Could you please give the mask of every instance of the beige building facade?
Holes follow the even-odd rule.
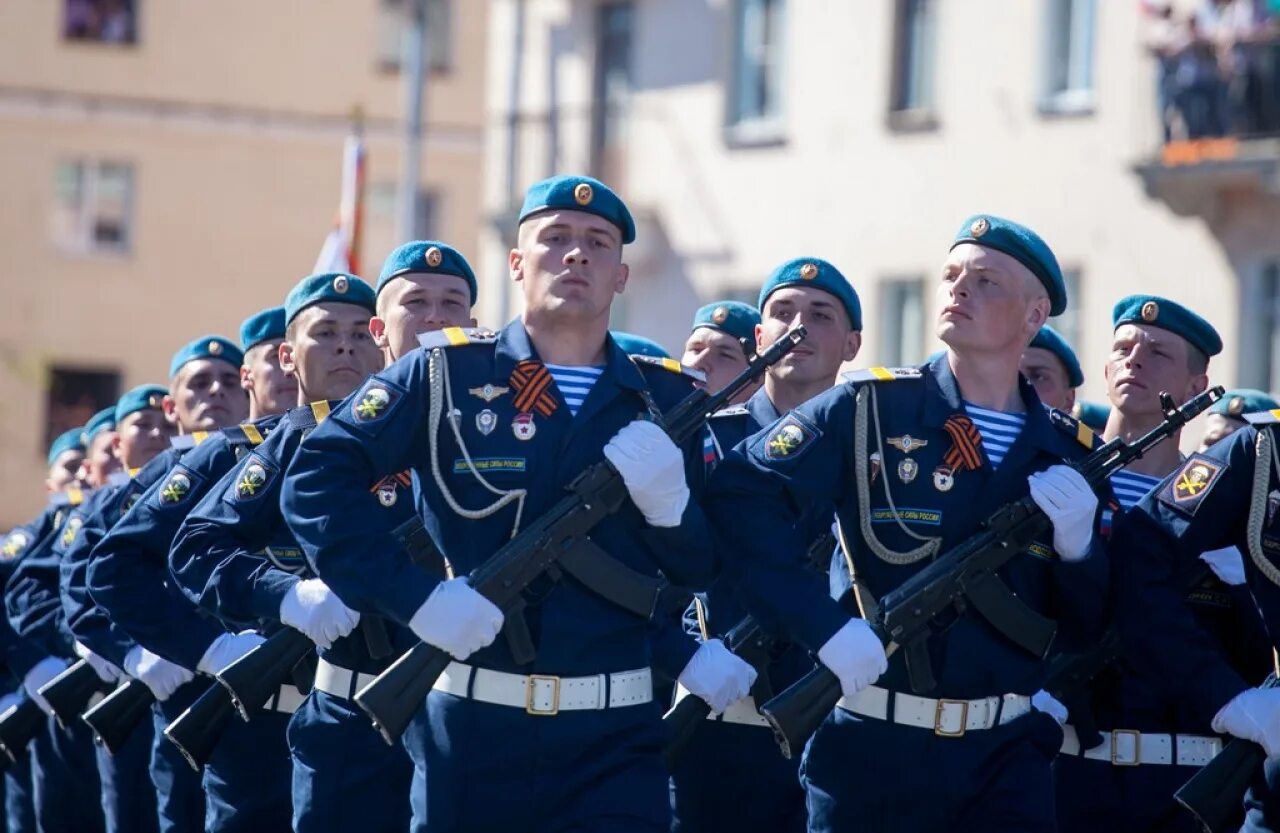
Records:
[[[17,0],[0,5],[0,176],[6,187],[0,206],[0,251],[4,251],[4,302],[0,307],[0,398],[11,404],[0,416],[0,527],[27,520],[41,507],[46,437],[139,383],[164,381],[170,357],[181,344],[207,332],[235,337],[245,316],[282,301],[288,289],[311,269],[339,205],[342,146],[357,107],[363,114],[367,144],[367,183],[361,270],[371,281],[397,239],[395,201],[400,169],[402,81],[396,62],[405,0],[313,0],[267,4],[242,0],[198,4],[139,0],[127,4],[131,29],[74,28],[70,15],[93,0]],[[425,134],[421,160],[422,233],[437,235],[470,252],[477,246],[483,140],[486,2],[430,0]]]
[[[754,300],[759,284],[775,264],[804,254],[829,258],[854,282],[864,306],[865,338],[857,366],[918,362],[940,346],[933,337],[936,277],[952,237],[967,216],[981,211],[1016,218],[1038,230],[1051,244],[1068,274],[1072,308],[1058,324],[1074,342],[1086,371],[1085,397],[1101,399],[1112,304],[1127,293],[1147,292],[1170,296],[1201,312],[1222,331],[1227,349],[1213,362],[1212,377],[1222,383],[1280,389],[1280,254],[1277,146],[1273,139],[1232,143],[1165,164],[1156,114],[1156,68],[1144,45],[1150,35],[1138,3],[1097,0],[649,0],[494,0],[490,13],[486,204],[491,221],[482,245],[488,275],[500,273],[511,238],[509,213],[522,185],[553,170],[592,170],[618,187],[638,216],[641,236],[629,255],[634,274],[614,321],[678,350],[697,305],[725,297]],[[517,307],[518,299],[489,292],[484,317],[492,321]]]

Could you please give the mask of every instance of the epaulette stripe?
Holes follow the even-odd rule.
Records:
[[[868,369],[869,371],[875,379],[882,381],[890,381],[895,378],[894,374],[887,368],[883,367],[873,367]]]
[[[330,415],[331,410],[330,403],[326,400],[321,400],[310,404],[311,409],[317,423],[318,424]]]
[[[194,444],[198,445],[204,442],[209,437],[209,432],[205,431],[198,431],[191,434]]]
[[[84,492],[78,488],[72,487],[66,491],[68,501],[71,505],[76,506],[80,505],[84,499]]]
[[[666,369],[674,373],[681,373],[683,369],[681,364],[670,358],[663,357],[661,360],[661,365]]]
[[[248,441],[253,445],[257,445],[263,443],[263,437],[254,424],[248,423],[238,426]]]
[[[1094,432],[1082,421],[1077,423],[1077,439],[1081,444],[1087,448],[1092,449],[1094,437]]]
[[[461,327],[450,327],[443,328],[442,332],[447,339],[449,344],[453,346],[460,346],[468,344],[470,340],[466,332]]]
[[[1243,415],[1243,419],[1252,425],[1261,425],[1272,424],[1280,422],[1280,409],[1274,409],[1272,410]]]

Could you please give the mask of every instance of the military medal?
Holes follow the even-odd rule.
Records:
[[[496,413],[489,409],[485,409],[476,414],[476,428],[482,435],[487,436],[496,428],[497,422],[497,417]]]
[[[490,383],[487,383],[481,387],[471,388],[468,391],[470,394],[479,398],[488,403],[508,393],[510,388],[503,386],[496,386]]]
[[[919,468],[918,463],[910,458],[905,458],[898,463],[897,472],[901,481],[905,484],[912,483],[918,474]]]
[[[514,435],[518,440],[525,441],[531,440],[537,431],[533,421],[533,417],[531,413],[520,413],[515,416],[512,423],[512,427]]]
[[[377,497],[379,502],[383,507],[390,508],[397,502],[397,490],[394,484],[385,484],[377,489]]]
[[[933,472],[933,484],[936,490],[943,492],[950,491],[954,484],[954,478],[952,469],[944,465],[939,465]]]
[[[890,445],[904,453],[909,453],[917,449],[923,448],[928,445],[928,441],[915,438],[908,434],[901,437],[890,437],[887,441]]]

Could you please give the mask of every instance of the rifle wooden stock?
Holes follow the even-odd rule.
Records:
[[[270,700],[290,677],[295,667],[315,649],[312,641],[299,631],[286,626],[270,636],[261,644],[246,653],[215,676],[217,680],[229,694],[232,703],[242,719],[247,721]]]
[[[199,772],[207,762],[226,728],[236,713],[236,709],[226,689],[216,684],[210,684],[202,695],[164,730],[165,737],[176,746],[192,769]]]
[[[927,638],[935,632],[934,619],[963,600],[979,615],[987,616],[986,604],[969,592],[974,585],[992,589],[997,570],[1050,528],[1052,523],[1028,495],[1001,508],[985,521],[974,534],[910,577],[881,600],[879,618],[868,623],[888,652],[904,647],[910,669],[913,651],[927,659]],[[837,675],[821,664],[761,708],[785,757],[799,751],[843,696]],[[1130,445],[1118,437],[1072,465],[1095,489],[1115,472],[1166,439],[1223,395],[1223,388],[1215,386],[1176,409],[1167,394],[1161,393],[1164,421]],[[1046,639],[1029,628],[1035,621],[1030,620],[1016,632],[1004,634],[1035,655],[1046,655],[1053,633],[1051,626]],[[1003,619],[1031,616],[1043,619],[1028,608],[1025,613],[1015,612]],[[918,687],[916,674],[912,672],[913,689],[926,692],[930,686]],[[1027,607],[1010,594],[1013,603]]]
[[[122,684],[83,714],[82,718],[92,729],[95,739],[112,754],[117,753],[145,718],[149,717],[152,704],[156,701],[150,689],[139,680],[131,679]]]
[[[33,700],[26,697],[0,714],[0,752],[3,752],[3,762],[6,766],[17,762],[25,753],[28,743],[41,732],[46,724],[47,716]]]
[[[622,506],[628,493],[620,475],[606,460],[589,467],[570,483],[567,495],[469,574],[470,586],[505,612],[519,604],[524,588],[582,540],[595,526]],[[356,695],[356,702],[370,717],[376,729],[390,745],[396,742],[452,658],[445,651],[420,642]],[[678,446],[702,430],[710,413],[720,409],[802,341],[808,332],[799,325],[751,360],[747,368],[718,393],[710,394],[700,389],[686,397],[667,415],[665,429]]]
[[[113,688],[114,684],[103,681],[85,659],[80,659],[55,677],[39,689],[39,693],[49,704],[61,726],[66,727],[73,725],[88,706],[95,695],[108,692]]]

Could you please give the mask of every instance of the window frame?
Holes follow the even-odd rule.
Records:
[[[55,161],[54,178],[55,204],[61,199],[57,193],[59,174],[65,166],[77,166],[80,171],[78,203],[74,208],[75,226],[69,239],[62,237],[57,230],[51,230],[54,245],[64,253],[80,256],[107,256],[126,257],[133,253],[136,240],[136,169],[132,161],[115,158],[62,157]],[[127,187],[123,196],[123,240],[119,243],[107,243],[97,239],[95,227],[99,212],[99,201],[102,190],[103,169],[117,167],[127,171]],[[55,212],[62,210],[62,205],[55,205]]]
[[[724,139],[731,146],[757,146],[785,143],[787,60],[786,40],[788,32],[787,19],[788,15],[787,0],[734,0],[731,18],[731,59],[729,82],[724,88],[725,104]],[[778,21],[774,31],[774,39],[769,45],[769,71],[774,74],[771,86],[778,98],[774,113],[747,114],[743,105],[748,80],[746,76],[748,14],[753,9],[768,14],[770,4],[776,4]],[[759,46],[764,51],[765,43]]]
[[[1079,116],[1090,115],[1095,111],[1097,102],[1097,68],[1100,4],[1095,0],[1046,0],[1043,13],[1040,88],[1038,108],[1043,116]],[[1054,87],[1059,50],[1055,26],[1063,4],[1069,4],[1070,17],[1063,56],[1067,63],[1065,86],[1059,90]],[[1073,76],[1082,73],[1077,63],[1083,59],[1086,86],[1074,86]],[[1077,39],[1084,35],[1083,43]]]

